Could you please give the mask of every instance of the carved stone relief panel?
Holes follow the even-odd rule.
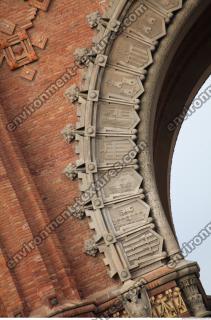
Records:
[[[165,257],[165,253],[162,252],[163,243],[163,239],[153,230],[154,226],[153,223],[142,228],[140,228],[135,232],[129,233],[125,236],[119,239],[119,245],[122,249],[127,261],[129,269],[134,269],[140,267],[144,267],[149,265]]]
[[[165,19],[163,15],[158,11],[154,8],[149,5],[147,1],[144,1],[144,9],[142,14],[138,16],[137,17],[136,21],[133,22],[132,25],[127,28],[126,27],[126,32],[135,36],[139,36],[141,38],[151,42],[152,43],[162,37],[166,34]],[[139,1],[134,3],[136,4],[132,7],[131,11],[136,12],[140,5]]]
[[[122,160],[124,156],[128,154],[131,150],[135,150],[136,145],[135,144],[130,137],[124,136],[126,137],[105,136],[97,136],[95,140],[96,146],[96,161],[99,167],[100,166],[105,166],[103,167],[109,166],[113,164],[118,161]]]
[[[127,73],[116,68],[111,68],[111,67],[106,69],[104,74],[103,77],[103,85],[100,92],[100,97],[106,99],[112,99],[122,101],[136,102],[136,100],[144,91],[144,89],[139,76],[131,73]]]
[[[125,196],[130,196],[135,195],[139,193],[139,189],[143,180],[143,178],[132,168],[125,168],[120,171],[118,175],[112,178],[102,189],[102,195],[104,202],[108,202],[112,201],[116,199],[120,199]],[[101,171],[99,174],[99,180],[102,176],[103,178],[103,173]]]
[[[150,207],[139,197],[131,199],[107,206],[103,210],[104,219],[106,220],[112,231],[116,236],[124,234],[129,231],[136,229],[141,226],[145,225],[153,219],[149,219]]]
[[[151,1],[151,3],[159,8],[165,9],[167,12],[171,12],[179,9],[182,7],[182,0],[149,0],[150,3]]]
[[[183,298],[181,292],[180,288],[176,287],[175,287],[155,296],[151,297],[150,301],[151,301],[153,317],[160,318],[177,318],[188,315],[188,310]]]
[[[109,64],[119,66],[128,70],[129,70],[137,72],[143,72],[143,69],[150,65],[152,62],[152,57],[150,47],[151,46],[143,41],[141,42],[136,40],[132,38],[127,35],[120,35],[116,40],[114,43],[112,50],[109,56],[108,61]]]
[[[135,109],[134,105],[123,104],[117,103],[110,103],[103,101],[99,101],[97,109],[97,113],[96,128],[98,133],[113,133],[111,132],[123,133],[134,134],[134,130],[140,121],[140,119]]]

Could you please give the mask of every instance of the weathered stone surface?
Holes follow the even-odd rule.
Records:
[[[110,224],[112,229],[115,234],[120,235],[125,233],[131,230],[147,224],[150,211],[150,207],[142,200],[138,197],[136,198],[114,204],[105,208],[105,212],[104,217],[108,220],[108,224]]]
[[[197,277],[194,275],[189,275],[191,276],[187,276],[180,279],[179,282],[180,287],[184,293],[186,299],[188,303],[190,310],[195,317],[207,317],[211,315],[211,312],[207,310],[204,303],[203,298],[199,290],[199,283]]]
[[[103,78],[103,82],[100,93],[100,97],[106,99],[112,99],[120,101],[125,101],[134,102],[144,91],[144,89],[139,76],[132,74],[119,70],[116,68],[107,68],[105,71]]]
[[[136,20],[130,26],[126,28],[126,31],[130,34],[136,36],[141,36],[139,37],[143,39],[143,38],[153,42],[164,36],[166,33],[165,21],[164,17],[155,10],[150,7],[145,2],[142,13],[140,13],[136,14]],[[139,4],[135,3],[135,5],[131,7],[131,12],[137,12],[138,7],[139,9]]]
[[[123,161],[124,156],[128,155],[130,151],[134,150],[133,156],[132,160],[129,155],[127,159],[127,163],[123,164],[126,165],[130,165],[133,163],[132,161],[137,153],[135,150],[136,144],[132,141],[131,137],[125,137],[105,136],[97,136],[95,141],[96,145],[95,146],[96,150],[95,151],[97,164],[100,166],[104,166],[105,167],[114,164],[118,161],[122,160]]]
[[[170,12],[180,9],[182,6],[182,0],[157,0],[159,1],[155,0],[149,0],[150,2],[156,6],[158,6],[160,8],[167,10],[169,12]]]
[[[124,68],[124,69],[133,71],[138,72],[142,72],[145,67],[149,66],[152,62],[152,57],[150,48],[149,44],[135,40],[125,35],[120,35],[116,40],[114,43],[113,47],[108,60],[109,64],[118,66]]]
[[[123,304],[124,307],[129,317],[152,317],[152,310],[150,300],[147,293],[146,288],[142,287],[134,287],[136,288],[132,288],[122,296]]]
[[[136,195],[139,191],[139,189],[143,180],[143,178],[132,168],[125,168],[120,171],[117,176],[113,177],[104,187],[102,190],[102,194],[104,201],[108,202],[117,199],[119,199],[126,196]],[[103,174],[99,174],[99,178],[103,177]]]
[[[97,119],[96,123],[97,122],[96,126],[97,128],[97,132],[102,133],[114,133],[112,132],[127,133],[132,134],[134,133],[133,129],[137,126],[140,121],[140,119],[133,105],[128,105],[117,103],[112,103],[104,102],[100,101],[98,104]]]

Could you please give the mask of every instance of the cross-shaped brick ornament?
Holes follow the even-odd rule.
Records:
[[[34,50],[30,40],[26,31],[24,30],[23,30],[10,37],[5,40],[2,40],[0,44],[0,49],[3,49],[3,54],[11,70],[14,70],[19,68],[25,65],[37,60],[38,58]]]

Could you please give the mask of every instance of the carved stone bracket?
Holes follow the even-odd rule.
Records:
[[[94,57],[96,56],[96,53],[93,52],[92,49],[82,48],[78,48],[80,49],[76,49],[73,55],[76,63],[79,65],[89,66],[90,61],[94,61]]]
[[[80,90],[79,89],[76,85],[72,85],[72,86],[68,88],[65,92],[65,96],[67,97],[71,104],[72,103],[73,103],[77,101],[79,97]]]
[[[78,175],[78,174],[76,166],[70,163],[66,168],[65,167],[64,173],[69,179],[73,181],[73,180],[77,179]]]
[[[87,19],[88,23],[91,28],[96,28],[99,24],[102,17],[101,16],[99,12],[94,12],[92,13],[88,15],[87,14]]]
[[[64,137],[65,140],[68,144],[75,140],[76,135],[76,131],[73,125],[70,124],[66,126],[61,132],[61,133]]]
[[[86,254],[91,256],[96,257],[99,251],[98,247],[93,239],[88,239],[90,240],[86,240],[85,243],[85,252]]]
[[[152,310],[150,300],[147,291],[145,287],[136,287],[131,289],[122,296],[123,300],[123,306],[130,318],[131,317],[152,317]]]

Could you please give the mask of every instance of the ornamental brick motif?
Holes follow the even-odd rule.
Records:
[[[49,5],[51,0],[29,0],[28,3],[34,7],[29,7],[28,11],[25,17],[23,18],[21,23],[17,24],[9,20],[5,19],[0,19],[0,52],[1,62],[3,62],[4,58],[8,65],[11,70],[15,70],[21,68],[20,77],[26,80],[31,81],[35,78],[36,70],[26,66],[30,64],[39,59],[38,55],[35,50],[36,47],[43,50],[45,49],[48,39],[43,33],[38,32],[29,37],[28,29],[33,28],[33,21],[36,17],[39,9],[47,11]]]

